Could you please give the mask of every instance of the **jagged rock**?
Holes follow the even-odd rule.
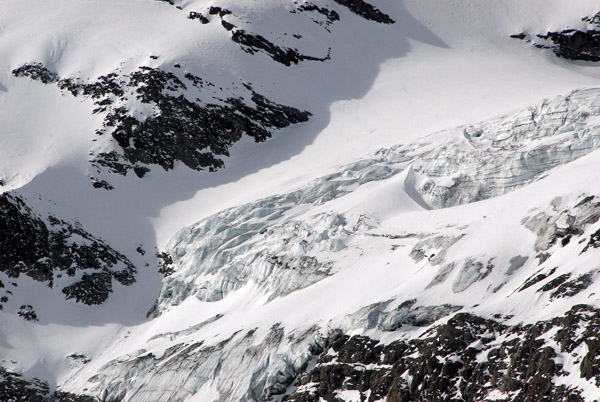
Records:
[[[364,0],[333,0],[337,3],[347,8],[354,13],[368,20],[372,20],[380,23],[391,24],[396,22],[388,15],[382,12],[370,4],[365,2]]]
[[[600,61],[600,31],[594,30],[583,31],[572,29],[568,29],[558,32],[549,32],[544,35],[536,35],[541,39],[546,39],[553,42],[555,46],[549,46],[539,45],[537,46],[551,49],[557,56],[573,60],[582,60],[596,62]]]
[[[590,29],[565,29],[561,31],[550,31],[545,34],[538,34],[535,39],[531,38],[527,34],[523,32],[519,34],[511,35],[511,38],[526,40],[538,48],[551,49],[556,56],[572,60],[581,60],[595,62],[600,61],[600,31],[594,28],[599,27],[598,18],[598,14],[591,17],[585,17],[581,20],[594,27]]]
[[[567,274],[563,274],[555,278],[547,283],[539,289],[538,288],[538,292],[546,292],[554,289],[558,287],[568,280],[572,274],[568,273]]]
[[[229,10],[221,7],[215,6],[211,6],[209,9],[209,14],[212,15],[217,15],[217,14],[221,17],[225,16],[226,15],[232,14],[233,13]]]
[[[269,138],[273,129],[279,129],[308,120],[311,113],[275,103],[255,92],[247,83],[244,88],[249,92],[253,106],[249,106],[242,98],[227,98],[216,104],[205,103],[198,100],[191,101],[184,95],[189,91],[184,79],[198,89],[202,89],[203,80],[187,71],[182,78],[172,72],[144,66],[128,75],[120,75],[116,72],[101,76],[95,82],[82,82],[78,79],[68,78],[58,80],[57,76],[48,82],[56,82],[61,89],[75,96],[86,96],[94,99],[96,106],[94,113],[105,113],[103,128],[97,132],[100,136],[110,133],[121,150],[104,152],[94,156],[92,163],[97,167],[105,167],[113,172],[125,175],[131,169],[141,178],[150,170],[144,165],[159,165],[166,170],[172,169],[179,160],[192,169],[200,170],[207,168],[212,171],[223,167],[224,163],[219,157],[229,155],[229,147],[245,134],[260,142]],[[40,63],[26,65],[13,71],[14,75],[38,79],[46,70]],[[126,105],[130,98],[152,107],[155,112],[144,118],[135,117]],[[101,180],[94,180],[94,187],[108,189],[111,185]]]
[[[95,272],[91,274],[84,273],[81,279],[77,282],[69,286],[65,287],[62,291],[65,295],[66,299],[70,299],[75,298],[76,301],[89,305],[101,304],[107,299],[112,291],[112,278],[110,273],[106,272]]]
[[[36,378],[26,379],[20,374],[8,371],[4,368],[0,366],[0,400],[4,402],[98,402],[98,399],[88,396],[76,395],[71,393],[58,391],[59,392],[51,392],[48,383]]]
[[[191,12],[188,15],[188,19],[193,19],[191,20],[197,19],[203,24],[207,24],[211,21],[201,13],[193,11],[189,11]]]
[[[40,81],[45,84],[55,83],[59,80],[59,76],[54,72],[52,72],[40,63],[34,63],[27,63],[20,67],[12,70],[12,74],[17,77],[28,77],[34,80]]]
[[[31,321],[38,321],[38,317],[33,308],[31,305],[22,305],[19,310],[17,314],[26,320]]]
[[[557,269],[557,267],[553,267],[549,272],[545,273],[538,274],[527,279],[524,284],[523,284],[519,290],[520,291],[522,291],[547,278],[555,273]]]
[[[245,30],[239,29],[233,32],[232,36],[232,40],[242,46],[242,49],[248,53],[253,54],[256,52],[262,51],[269,55],[273,60],[287,66],[298,63],[305,60],[318,61],[325,61],[329,59],[329,55],[321,58],[307,55],[300,54],[296,49],[284,48],[278,46],[262,36],[248,33]],[[228,29],[229,30],[233,29],[234,25],[231,25]]]
[[[553,378],[569,375],[556,360],[559,353],[568,353],[583,358],[578,372],[582,379],[593,379],[600,382],[600,343],[593,334],[600,324],[600,311],[590,306],[578,305],[561,317],[524,326],[508,326],[499,321],[488,319],[465,313],[456,314],[447,323],[436,326],[420,338],[386,344],[364,336],[337,335],[324,341],[325,346],[314,367],[300,377],[293,392],[282,399],[289,402],[339,401],[342,394],[359,401],[373,402],[385,399],[389,401],[485,400],[493,394],[494,400],[537,401],[583,401],[580,388],[556,384]],[[545,334],[555,334],[549,339],[541,336]],[[585,327],[585,332],[576,330]]]
[[[159,261],[158,267],[159,266],[158,272],[162,274],[162,275],[166,277],[174,273],[175,270],[173,266],[173,261],[172,256],[165,252],[161,252],[156,254]]]
[[[593,282],[593,277],[595,272],[592,272],[581,275],[574,279],[560,284],[556,289],[550,296],[550,300],[566,297],[571,297],[575,295],[588,288]]]
[[[339,14],[335,10],[331,10],[325,7],[320,7],[312,3],[307,2],[307,3],[302,4],[296,9],[300,12],[316,12],[322,15],[326,18],[327,24],[330,25],[340,19]],[[296,10],[292,10],[291,13],[296,13]]]
[[[596,248],[600,247],[600,229],[591,234],[588,242],[582,251],[582,253],[587,251],[588,249],[592,248]]]
[[[10,277],[16,278],[23,274],[41,282],[47,283],[49,287],[66,286],[61,290],[67,297],[86,304],[99,304],[105,301],[112,289],[113,279],[125,286],[133,284],[135,280],[136,268],[126,257],[82,229],[79,225],[66,222],[49,215],[47,221],[32,211],[21,197],[4,192],[0,197],[0,270]],[[76,279],[80,271],[85,271],[80,279]],[[64,280],[63,275],[76,280]]]
[[[232,31],[232,30],[237,27],[234,24],[230,23],[225,20],[222,19],[221,21],[221,25],[228,31]]]

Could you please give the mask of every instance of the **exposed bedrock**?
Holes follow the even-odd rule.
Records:
[[[77,223],[72,223],[60,220],[53,216],[42,217],[27,206],[23,198],[9,193],[0,194],[0,271],[8,278],[7,282],[21,275],[25,275],[52,288],[60,289],[67,299],[74,299],[78,302],[90,305],[101,304],[109,297],[115,282],[127,286],[135,283],[136,268],[126,257],[86,231]],[[18,314],[27,319],[33,319],[35,313],[32,306],[22,306]],[[16,290],[9,291],[0,285],[0,292],[6,293],[0,300],[0,309]]]

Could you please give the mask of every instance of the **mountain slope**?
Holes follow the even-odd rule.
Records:
[[[445,2],[336,0],[251,2],[158,1],[39,1],[26,5],[10,0],[0,5],[0,97],[2,236],[0,360],[4,399],[141,401],[358,400],[593,400],[597,392],[597,342],[591,337],[597,316],[598,179],[598,73],[594,64],[560,59],[566,52],[540,46],[526,35],[557,32],[555,44],[587,56],[593,43],[597,5],[588,0],[569,7],[558,1],[453,1]],[[566,39],[575,29],[590,40],[578,48]]]

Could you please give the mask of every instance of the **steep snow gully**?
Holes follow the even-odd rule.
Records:
[[[600,39],[600,11],[594,1],[502,0],[397,1],[387,0],[237,1],[175,0],[41,1],[0,3],[0,396],[0,401],[83,402],[228,401],[366,402],[437,401],[600,401],[600,170]]]

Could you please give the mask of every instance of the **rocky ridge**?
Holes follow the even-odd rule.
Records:
[[[600,12],[594,15],[584,17],[580,20],[585,23],[586,28],[580,29],[567,28],[560,31],[550,31],[544,34],[538,34],[533,37],[529,34],[525,32],[511,35],[512,38],[524,40],[537,48],[544,49],[550,49],[556,56],[571,60],[579,60],[592,62],[596,62],[600,61],[600,29]]]
[[[220,157],[229,155],[229,148],[245,134],[260,142],[270,138],[272,130],[307,121],[311,113],[274,103],[254,91],[248,83],[244,85],[239,97],[222,100],[213,99],[214,103],[207,103],[199,98],[204,90],[214,85],[189,72],[180,72],[177,67],[171,66],[168,71],[157,68],[142,66],[128,75],[117,71],[100,77],[96,81],[86,82],[76,78],[61,78],[39,63],[30,63],[13,70],[13,75],[40,81],[46,84],[56,84],[60,90],[73,96],[82,96],[94,99],[95,109],[92,113],[105,115],[103,125],[96,133],[101,138],[110,135],[118,147],[113,150],[97,152],[90,161],[100,175],[102,167],[125,176],[132,169],[138,177],[142,177],[148,172],[151,165],[158,165],[167,170],[172,169],[178,161],[195,170],[209,169],[213,171],[225,165]],[[94,180],[94,187],[110,189],[110,185],[103,180]],[[136,101],[147,106],[148,110],[142,113],[131,106]]]
[[[323,351],[317,358],[315,366],[300,377],[292,394],[281,398],[285,401],[307,402],[352,400],[369,402],[382,401],[449,401],[458,400],[481,401],[485,400],[510,401],[585,401],[581,388],[565,384],[568,377],[570,384],[576,383],[573,379],[600,384],[600,376],[596,367],[600,358],[596,330],[600,322],[600,310],[588,305],[576,305],[562,317],[526,325],[507,325],[508,317],[483,318],[469,313],[458,313],[444,323],[433,327],[417,338],[386,343],[364,336],[337,335],[325,341]]]
[[[137,269],[126,257],[86,231],[78,224],[64,221],[50,215],[46,218],[41,217],[28,207],[24,199],[16,194],[5,193],[0,196],[0,271],[5,283],[0,280],[0,287],[3,295],[0,299],[0,308],[7,302],[13,293],[18,291],[15,279],[22,275],[43,283],[62,292],[67,300],[72,298],[77,302],[91,305],[103,303],[109,296],[115,283],[128,286],[134,283]],[[23,305],[18,314],[26,319],[37,320],[34,307]]]

